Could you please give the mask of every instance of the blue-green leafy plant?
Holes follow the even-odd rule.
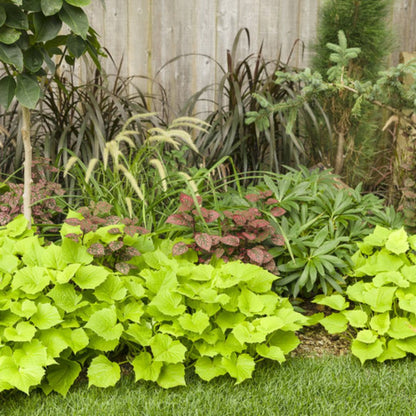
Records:
[[[368,360],[384,361],[403,358],[408,354],[416,355],[416,258],[415,254],[416,246],[416,235],[409,236],[402,227],[395,230],[377,226],[372,234],[364,238],[362,242],[358,243],[359,249],[353,256],[354,265],[352,277],[356,281],[347,287],[345,295],[337,294],[317,297],[314,301],[319,304],[328,306],[337,311],[324,318],[319,322],[331,333],[340,333],[346,331],[349,326],[354,336],[351,347],[352,354],[358,357],[362,363]]]
[[[196,253],[190,251],[183,256],[171,257],[174,241],[153,239],[148,235],[136,234],[124,224],[113,224],[86,232],[81,229],[82,224],[66,223],[61,228],[62,240],[60,244],[45,244],[44,240],[27,229],[25,217],[19,216],[0,231],[0,288],[2,295],[0,302],[0,390],[17,389],[29,393],[33,388],[41,387],[45,393],[55,391],[65,396],[83,368],[87,369],[88,384],[103,387],[114,386],[120,378],[122,364],[131,367],[137,380],[150,380],[165,388],[185,385],[185,368],[192,365],[199,376],[206,381],[227,373],[239,383],[251,377],[257,361],[265,358],[283,362],[286,355],[300,343],[295,333],[308,320],[294,310],[290,302],[270,290],[276,277],[258,266],[235,262],[198,265]],[[100,255],[100,249],[116,252],[121,244],[131,248],[127,261],[130,267],[122,273],[110,267],[112,263]],[[82,214],[72,212],[69,217],[83,221]],[[69,238],[78,235],[79,239]]]
[[[342,292],[345,282],[344,277],[352,265],[351,257],[357,249],[356,243],[366,236],[376,224],[394,227],[400,227],[402,223],[401,217],[391,208],[384,208],[382,200],[371,194],[362,195],[360,186],[354,189],[346,187],[337,177],[326,170],[310,170],[303,168],[298,171],[293,171],[284,175],[268,175],[264,179],[268,189],[273,191],[275,199],[279,201],[279,206],[286,210],[286,214],[276,220],[276,227],[287,243],[282,247],[273,247],[269,251],[275,259],[282,278],[275,282],[276,287],[283,287],[290,295],[295,297],[300,293],[304,296],[310,296],[320,291],[326,293],[333,290]]]

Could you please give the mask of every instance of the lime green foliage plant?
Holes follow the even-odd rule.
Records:
[[[268,190],[273,191],[273,197],[279,201],[279,206],[286,211],[285,215],[276,219],[275,226],[285,240],[285,246],[272,248],[268,251],[275,259],[282,278],[275,282],[276,287],[284,288],[286,292],[295,297],[300,293],[306,298],[320,291],[326,293],[333,290],[341,292],[345,282],[344,277],[352,265],[351,257],[357,248],[356,243],[371,232],[371,228],[376,224],[388,226],[400,227],[402,223],[401,217],[391,208],[384,208],[382,200],[371,194],[362,195],[360,186],[354,189],[346,187],[338,178],[327,170],[310,170],[303,168],[297,171],[293,170],[285,175],[268,175],[263,178]]]
[[[185,385],[185,366],[194,366],[196,374],[206,381],[227,373],[239,383],[251,377],[257,361],[265,358],[283,362],[286,355],[300,343],[295,333],[306,322],[306,318],[294,311],[290,302],[270,290],[275,276],[257,266],[237,262],[197,265],[197,255],[192,252],[173,258],[171,252],[174,242],[167,240],[157,241],[146,235],[131,232],[125,224],[109,225],[87,232],[81,228],[82,224],[66,223],[61,228],[61,244],[47,243],[26,227],[25,217],[19,216],[0,231],[0,287],[2,294],[0,305],[0,390],[18,389],[26,393],[40,386],[45,393],[55,391],[65,396],[84,367],[90,386],[106,387],[115,385],[119,379],[123,363],[133,369],[136,381],[149,379],[164,388]],[[126,261],[131,266],[122,273],[112,268],[108,257],[122,246],[133,249]],[[83,220],[82,214],[71,212],[69,218]],[[102,248],[111,250],[104,259],[99,252]]]
[[[361,363],[375,359],[380,362],[402,358],[409,354],[416,355],[416,257],[414,253],[416,249],[416,236],[409,236],[403,228],[393,230],[388,228],[377,226],[372,234],[364,238],[358,245],[359,249],[353,256],[354,266],[352,276],[356,281],[347,287],[345,295],[337,294],[329,296],[319,296],[313,301],[319,304],[326,305],[337,311],[321,320],[320,323],[331,333],[338,333],[346,331],[349,325],[354,335],[351,348],[352,353],[360,359]]]

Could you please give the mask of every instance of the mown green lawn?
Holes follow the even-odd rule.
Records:
[[[132,378],[124,377],[114,388],[102,389],[93,387],[89,389],[86,383],[80,383],[72,388],[65,399],[55,393],[46,397],[40,392],[32,392],[30,397],[16,392],[0,393],[0,415],[45,416],[83,415],[87,416],[164,415],[172,416],[181,415],[203,416],[216,415],[220,416],[303,415],[332,415],[336,416],[389,415],[416,415],[416,361],[409,358],[394,362],[381,364],[369,363],[362,367],[357,359],[349,356],[343,357],[330,356],[322,358],[291,358],[281,366],[270,362],[260,363],[255,371],[253,379],[236,386],[231,378],[223,377],[207,383],[190,373],[188,377],[188,386],[165,391],[152,383],[134,383]]]

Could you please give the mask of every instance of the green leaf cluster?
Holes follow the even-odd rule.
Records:
[[[316,303],[326,305],[338,311],[320,320],[320,323],[331,333],[345,332],[348,326],[352,327],[356,333],[351,347],[352,353],[360,359],[361,363],[374,359],[381,362],[405,357],[408,353],[416,355],[416,257],[414,253],[416,246],[416,237],[408,235],[404,229],[392,229],[376,226],[373,233],[365,238],[358,244],[359,249],[353,256],[354,265],[353,272],[356,282],[348,286],[345,296],[339,294],[328,296],[320,296],[315,299]]]
[[[0,2],[0,59],[6,70],[6,74],[0,80],[0,104],[7,108],[14,97],[24,106],[28,108],[34,108],[41,95],[41,90],[37,77],[42,77],[49,72],[54,75],[56,68],[56,63],[52,57],[57,56],[64,57],[69,64],[73,64],[75,59],[88,52],[96,63],[99,47],[94,29],[90,28],[88,18],[82,7],[89,5],[90,0],[23,0],[18,2],[6,0]],[[65,25],[67,29],[67,34],[61,34],[61,30]]]
[[[362,195],[360,185],[354,189],[348,188],[334,175],[327,171],[302,169],[298,171],[292,171],[284,175],[265,177],[265,183],[273,192],[281,207],[286,210],[286,214],[278,219],[277,229],[284,237],[287,246],[270,248],[269,252],[274,256],[282,278],[275,282],[275,286],[282,288],[295,298],[300,293],[304,296],[310,296],[319,292],[327,293],[333,290],[341,292],[345,282],[345,277],[352,265],[351,257],[357,249],[356,242],[361,241],[370,231],[370,227],[377,224],[387,226],[401,226],[402,220],[392,211],[386,210],[381,200],[372,194]]]
[[[61,231],[62,242],[48,244],[32,230],[27,230],[25,217],[19,216],[0,231],[0,288],[2,295],[0,302],[0,391],[15,388],[27,393],[40,386],[46,394],[55,391],[65,396],[83,368],[87,368],[88,384],[103,387],[114,386],[121,376],[120,355],[121,350],[133,368],[136,380],[150,380],[165,388],[185,385],[185,367],[193,365],[197,374],[206,381],[227,373],[239,383],[252,376],[256,361],[266,358],[283,362],[286,355],[300,343],[294,332],[306,324],[306,318],[295,311],[287,299],[281,298],[271,290],[275,276],[257,266],[235,262],[198,265],[196,253],[191,251],[181,256],[171,257],[174,241],[153,239],[146,235],[126,235],[123,240],[142,253],[129,259],[130,269],[125,275],[100,263],[88,250],[92,244],[108,242],[117,237],[106,226],[84,234],[76,241],[66,237],[67,233],[76,231],[77,225],[64,224]]]

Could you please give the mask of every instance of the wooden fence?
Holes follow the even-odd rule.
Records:
[[[306,48],[303,54],[300,42],[293,50],[290,63],[301,68],[307,66],[311,55],[308,47],[315,37],[320,6],[325,0],[105,0],[105,10],[100,0],[94,0],[87,8],[91,24],[100,35],[102,44],[106,47],[118,65],[123,57],[122,75],[138,75],[137,84],[145,91],[149,91],[156,86],[145,78],[154,79],[164,87],[173,108],[178,108],[194,92],[217,81],[221,75],[220,65],[225,66],[227,49],[231,49],[236,35],[240,28],[246,27],[250,34],[250,47],[244,37],[240,38],[239,57],[257,52],[263,41],[263,55],[269,59],[275,59],[280,53],[283,60],[287,59],[296,41],[301,40]],[[416,0],[395,0],[390,22],[397,35],[397,48],[391,59],[392,65],[398,62],[399,51],[413,51],[416,47]],[[115,73],[116,69],[109,59],[104,61],[104,67],[108,73]],[[183,56],[168,64],[177,56]]]

